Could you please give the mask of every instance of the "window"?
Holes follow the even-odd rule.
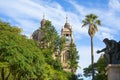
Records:
[[[70,51],[66,51],[63,56],[63,57],[64,62],[68,62],[66,61],[70,60]]]

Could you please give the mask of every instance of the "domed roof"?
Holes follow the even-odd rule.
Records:
[[[64,26],[64,28],[68,28],[69,29],[70,28],[70,24],[68,22],[68,17],[66,17],[66,22]]]
[[[39,41],[39,42],[43,39],[44,35],[43,31],[40,29],[38,29],[34,31],[32,35],[32,38],[35,40]]]
[[[43,19],[41,20],[41,24],[45,23],[46,21],[47,20]]]
[[[69,23],[65,23],[64,27],[66,28],[70,28],[70,24]]]

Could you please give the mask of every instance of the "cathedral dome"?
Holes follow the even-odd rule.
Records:
[[[42,29],[45,25],[46,21],[45,17],[44,19],[45,16],[43,14],[43,19],[41,21],[41,27],[33,32],[32,37],[31,35],[32,39],[39,41],[39,42],[42,41],[43,37],[44,37],[44,33]]]
[[[35,40],[40,41],[38,42],[42,41],[43,37],[43,35],[44,35],[42,30],[40,29],[38,29],[34,31],[32,35],[32,38]]]

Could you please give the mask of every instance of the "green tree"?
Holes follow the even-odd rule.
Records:
[[[42,49],[43,53],[43,54],[45,57],[46,62],[50,65],[52,65],[55,69],[59,70],[63,69],[62,68],[60,60],[60,53],[59,53],[62,49],[63,45],[64,41],[63,43],[63,38],[60,37],[57,32],[55,28],[48,19],[47,21],[46,19],[46,22],[44,26],[45,27],[40,29],[42,30],[44,35],[42,41],[40,43],[42,42],[43,45],[39,44],[44,47],[39,47]],[[57,53],[56,56],[57,54],[56,59],[53,59],[53,56],[57,51]]]
[[[44,26],[46,27],[42,28],[41,28],[44,36],[43,37],[42,42],[44,45],[43,49],[44,48],[48,48],[54,51],[57,49],[57,41],[59,40],[59,36],[55,28],[48,19],[47,21],[46,19],[46,22]],[[41,46],[42,46],[42,45],[41,44]]]
[[[70,52],[70,60],[69,64],[70,62],[70,67],[72,75],[72,80],[76,80],[77,76],[75,74],[76,69],[80,66],[78,66],[78,61],[77,60],[79,59],[78,52],[76,48],[75,44],[71,43],[70,46],[70,50],[69,48]]]
[[[95,80],[102,80],[100,79],[104,80],[107,80],[106,69],[105,69],[107,65],[107,64],[103,55],[105,54],[102,54],[98,60],[96,64],[96,67],[97,73],[95,77]]]
[[[42,65],[44,65],[44,58],[40,50],[37,46],[37,43],[33,42],[35,41],[30,40],[25,37],[22,36],[20,32],[22,31],[19,28],[10,26],[8,23],[0,21],[0,65],[1,63],[0,69],[1,73],[0,73],[1,75],[1,79],[4,80],[11,80],[9,79],[14,80],[32,79],[36,79],[38,78],[39,80],[39,76],[42,76],[42,72],[43,68]]]
[[[52,54],[58,50],[59,52],[60,53],[64,47],[65,39],[62,37],[60,37],[54,27],[50,24],[52,23],[48,21],[46,24],[47,28],[42,30],[45,31],[43,42],[45,42],[45,44],[41,45],[41,42],[39,45],[38,42],[27,38],[26,36],[21,34],[21,32],[22,30],[17,27],[13,26],[12,26],[8,23],[0,21],[0,80],[71,80],[72,78],[72,74],[69,72],[65,72],[62,68],[60,60],[60,54],[58,54],[58,57],[54,60],[52,56]],[[41,46],[43,47],[40,47]],[[73,62],[74,64],[74,61]]]
[[[42,43],[45,43],[43,44],[48,46],[46,47],[47,46],[42,47],[43,54],[45,57],[46,62],[50,65],[57,71],[59,72],[60,71],[62,77],[64,77],[65,73],[62,68],[61,64],[60,55],[61,51],[64,49],[65,45],[65,37],[60,37],[54,27],[55,26],[52,26],[51,22],[47,20],[44,26],[44,28],[42,28],[42,30],[44,34],[44,36],[42,40]],[[78,54],[76,53],[78,53],[76,49],[75,45],[71,45],[70,50],[72,50],[68,52],[70,52],[72,57],[71,58],[70,63],[69,61],[70,65],[70,68],[72,68],[72,73],[74,73],[78,65],[77,66],[78,61],[77,63]],[[68,73],[66,74],[70,74],[65,76],[70,78],[67,79],[72,79],[72,75],[74,74]],[[52,55],[56,52],[58,52],[58,55],[57,53],[56,59],[53,59]],[[63,80],[61,79],[59,79],[61,77],[59,76],[55,77],[53,80],[55,79],[56,80],[58,79],[58,80]],[[63,79],[64,80],[66,78],[63,78]],[[56,75],[58,74],[57,72]]]
[[[103,56],[102,54],[96,63],[94,63],[95,69],[95,80],[107,80],[106,72],[105,67],[106,69],[107,64]],[[86,77],[90,77],[92,74],[92,65],[90,65],[86,68],[84,68],[84,76]]]
[[[88,33],[91,39],[91,57],[92,71],[92,75],[93,79],[91,80],[94,80],[94,64],[93,66],[94,62],[94,58],[93,47],[93,38],[96,32],[98,31],[97,26],[97,25],[101,25],[101,21],[97,19],[98,17],[94,14],[89,14],[89,16],[88,14],[82,22],[83,22],[82,28],[83,27],[88,25],[89,26]]]

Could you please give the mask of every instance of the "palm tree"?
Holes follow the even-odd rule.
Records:
[[[88,33],[91,39],[91,57],[92,71],[92,80],[94,80],[94,64],[93,66],[94,62],[94,58],[93,47],[93,38],[95,34],[98,30],[97,25],[101,25],[101,21],[97,19],[98,17],[94,14],[90,14],[86,16],[84,20],[82,20],[82,24],[83,23],[82,27],[87,26],[89,26]]]

